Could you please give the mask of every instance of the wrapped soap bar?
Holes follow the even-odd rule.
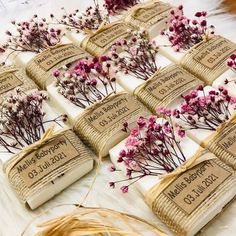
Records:
[[[138,128],[132,129],[129,138],[119,144],[110,151],[111,159],[115,166],[112,170],[118,169],[124,171],[127,177],[128,184],[121,187],[122,192],[126,193],[133,184],[142,192],[148,205],[152,208],[153,212],[178,236],[193,236],[221,212],[224,207],[228,203],[234,198],[236,190],[234,183],[236,177],[235,172],[212,153],[199,147],[196,143],[183,135],[183,130],[180,129],[175,132],[170,122],[150,116],[147,120],[142,119],[137,121]],[[110,182],[111,187],[124,183],[124,179]],[[176,133],[182,138],[179,140]]]
[[[14,66],[4,66],[0,67],[0,102],[1,104],[4,100],[4,98],[8,92],[13,90],[18,87],[20,87],[22,91],[27,91],[38,88],[37,87],[37,86],[32,80],[28,78],[23,70]]]
[[[141,3],[131,8],[124,17],[124,21],[130,24],[135,27],[137,27],[144,28],[149,34],[151,38],[153,38],[160,34],[161,29],[165,26],[170,10],[172,7],[170,4],[159,1],[153,0],[143,3]]]
[[[229,40],[218,35],[214,35],[214,26],[208,26],[206,18],[207,14],[206,12],[197,12],[195,15],[196,19],[191,20],[185,16],[179,15],[176,11],[172,10],[172,17],[170,20],[169,26],[161,31],[161,35],[155,38],[156,43],[160,45],[160,52],[174,62],[179,63],[187,70],[208,84],[211,84],[227,71],[226,61],[229,57],[236,49],[236,44],[235,44]],[[179,30],[181,30],[182,34],[178,34]]]
[[[116,42],[113,46],[109,57],[113,64],[117,69],[118,83],[127,91],[137,96],[138,99],[142,102],[154,113],[156,107],[162,105],[169,105],[184,93],[202,83],[202,82],[178,65],[172,64],[169,61],[159,54],[159,48],[154,43],[150,41],[148,33],[145,31],[133,31],[133,36],[129,39],[122,39]]]
[[[188,136],[204,147],[206,147],[223,161],[235,169],[236,168],[235,161],[236,160],[233,154],[227,150],[234,142],[233,136],[234,135],[235,105],[236,98],[229,95],[226,89],[220,88],[218,91],[209,86],[204,87],[200,86],[195,90],[193,90],[184,96],[179,103],[172,106],[172,110],[164,109],[165,108],[156,109],[163,115],[172,114],[173,120],[183,127],[186,131]]]
[[[1,157],[1,162],[11,185],[15,190],[21,201],[32,209],[36,208],[53,197],[58,194],[64,189],[90,171],[93,167],[93,160],[94,154],[86,148],[73,131],[69,129],[62,123],[67,117],[59,115],[55,111],[45,103],[46,96],[44,92],[35,91],[24,93],[18,90],[13,96],[10,94],[4,103],[1,112],[2,119],[6,121],[6,125],[1,125],[1,136],[0,134],[1,143],[0,150],[5,153]],[[14,115],[14,109],[18,109],[18,116]],[[17,130],[14,125],[15,123],[19,124]],[[25,117],[22,120],[21,116]]]
[[[122,22],[123,21],[116,21],[109,24],[107,24],[102,27],[101,27],[95,32],[89,35],[82,41],[80,46],[92,55],[97,56],[99,56],[106,52],[118,39],[123,38],[127,38],[131,36],[131,32],[135,29],[130,24]]]

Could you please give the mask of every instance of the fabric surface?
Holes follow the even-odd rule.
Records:
[[[11,188],[1,169],[0,174],[0,235],[5,236],[16,236],[20,235],[29,222],[39,215],[44,213],[47,209],[51,209],[59,204],[76,203],[81,203],[91,184],[95,171],[92,172],[65,190],[59,195],[45,204],[41,207],[34,211],[27,210],[20,203],[16,195]],[[114,177],[106,170],[110,163],[109,158],[103,161],[98,177],[94,186],[84,205],[90,206],[105,207],[127,212],[138,216],[158,225],[162,225],[156,216],[152,212],[145,203],[142,195],[137,189],[132,188],[128,194],[122,194],[119,189],[109,189],[108,182]],[[41,16],[47,16],[51,13],[60,14],[60,8],[65,4],[68,11],[81,6],[82,9],[89,5],[92,0],[50,0],[48,1],[34,1],[29,4],[21,5],[15,5],[9,9],[0,12],[1,26],[1,35],[0,42],[3,38],[4,32],[7,28],[7,23],[12,19],[20,20],[21,19],[26,19],[33,14],[37,13]],[[198,10],[204,10],[210,12],[209,23],[216,25],[216,33],[236,42],[236,36],[235,27],[236,19],[231,15],[226,13],[220,8],[221,0],[167,0],[165,1],[177,5],[181,3],[185,6],[186,15],[191,16]],[[204,236],[235,236],[236,228],[236,202],[233,202],[225,211],[203,230],[199,235]],[[117,179],[123,178],[120,175]]]

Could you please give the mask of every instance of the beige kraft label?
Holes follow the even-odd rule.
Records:
[[[159,15],[164,12],[168,11],[171,7],[169,5],[161,3],[162,2],[156,2],[158,3],[154,3],[152,7],[148,6],[150,7],[139,8],[141,9],[137,10],[133,16],[133,17],[141,22],[143,22],[145,23],[149,21],[153,18]],[[162,16],[159,17],[162,18]]]
[[[15,88],[22,85],[23,83],[22,81],[17,78],[14,74],[15,73],[3,73],[5,74],[0,74],[0,94],[2,94]]]
[[[175,66],[173,66],[167,71],[162,72],[157,74],[152,80],[145,88],[145,90],[149,92],[155,97],[160,100],[161,100],[170,94],[174,91],[178,89],[180,89],[185,85],[195,80],[195,77],[192,76],[188,74],[183,70],[182,69]]]
[[[218,145],[219,145],[228,152],[233,155],[236,156],[236,126],[233,126],[227,133],[223,135],[223,136],[218,143]]]
[[[99,47],[102,48],[106,47],[107,45],[108,44],[112,42],[118,38],[122,36],[126,36],[129,34],[128,31],[130,29],[126,24],[122,23],[118,24],[113,25],[109,28],[91,37],[89,41]]]
[[[14,168],[21,177],[26,185],[29,187],[58,168],[64,165],[73,159],[80,155],[77,150],[66,136],[63,135],[59,137],[38,149],[38,150],[31,153],[22,159]]]
[[[103,104],[99,107],[91,112],[90,114],[85,117],[86,121],[91,125],[99,132],[101,133],[113,125],[122,121],[120,120],[125,120],[125,118],[131,114],[139,111],[140,107],[139,107],[131,96],[123,95],[121,95]]]
[[[35,63],[40,66],[43,70],[48,71],[58,64],[59,63],[67,59],[84,53],[80,48],[75,45],[71,44],[66,44],[68,45],[64,45],[47,50],[39,54],[34,60]]]
[[[189,170],[182,174],[165,189],[163,193],[181,209],[188,214],[191,214],[203,201],[209,197],[209,195],[213,194],[217,187],[219,187],[228,177],[232,175],[231,173],[220,166],[213,160],[209,160],[201,163]]]
[[[203,48],[194,56],[194,60],[208,68],[211,69],[215,68],[216,66],[220,64],[225,63],[225,60],[229,58],[232,53],[236,51],[236,45],[232,42],[224,38],[220,37],[217,37],[212,39],[209,43],[205,43],[207,46]]]

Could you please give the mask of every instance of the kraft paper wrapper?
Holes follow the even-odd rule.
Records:
[[[153,187],[145,196],[147,204],[151,207],[154,213],[178,236],[186,236],[191,229],[197,224],[200,218],[207,213],[208,209],[221,199],[231,188],[235,184],[236,176],[234,171],[230,167],[226,165],[222,162],[213,154],[205,150],[199,150],[192,158],[185,162],[184,166],[181,166],[171,173],[163,176],[160,183]],[[180,178],[184,174],[189,171],[193,168],[205,163],[207,162],[205,161],[213,163],[215,167],[221,169],[221,178],[224,182],[217,183],[217,187],[214,186],[214,190],[211,189],[210,195],[205,196],[198,204],[194,209],[191,209],[191,213],[186,212],[178,205],[165,194],[165,190],[176,180]],[[188,194],[187,190],[184,194]]]
[[[9,92],[13,90],[18,87],[20,87],[22,91],[26,92],[27,91],[38,88],[37,86],[32,80],[28,78],[23,70],[14,66],[2,66],[4,67],[0,67],[0,105],[4,100],[4,99],[8,92]]]
[[[116,94],[111,94],[102,100],[87,108],[75,119],[74,128],[75,133],[77,133],[80,138],[94,150],[97,155],[101,157],[102,154],[106,146],[108,141],[113,138],[119,133],[118,137],[115,141],[115,145],[128,136],[128,133],[122,131],[123,126],[123,122],[128,122],[130,125],[136,123],[137,119],[141,116],[145,117],[151,115],[147,108],[144,107],[136,98],[129,94],[125,92],[121,92]],[[123,113],[107,125],[101,124],[105,126],[102,127],[94,121],[89,120],[90,115],[100,110],[101,111],[108,104],[113,104],[113,102],[123,101],[126,100],[129,102],[124,102],[124,106],[128,107],[129,111]],[[106,117],[113,115],[109,112],[104,112],[104,117],[106,121],[110,120]],[[112,113],[116,115],[118,110],[125,109],[121,107],[113,110]]]
[[[81,43],[81,47],[92,55],[95,56],[99,56],[106,52],[117,40],[129,37],[132,35],[129,31],[136,29],[129,24],[121,21],[117,21],[109,24],[103,25],[96,31],[87,36]]]
[[[58,45],[51,47],[50,47],[37,55],[29,61],[26,67],[26,72],[29,77],[32,78],[41,89],[45,89],[47,84],[53,81],[53,77],[52,73],[57,69],[65,65],[76,61],[86,57],[89,55],[75,44],[58,44]]]
[[[210,35],[212,36],[206,36],[203,41],[198,44],[194,46],[189,50],[186,53],[181,60],[180,64],[187,70],[198,77],[204,81],[208,84],[212,84],[215,79],[216,79],[228,69],[226,62],[232,53],[236,52],[236,44],[225,38],[221,36],[215,35],[216,36]]]
[[[135,89],[134,93],[140,101],[144,103],[152,112],[155,112],[156,108],[160,106],[167,106],[176,99],[184,93],[191,89],[195,88],[199,85],[204,83],[198,79],[194,76],[179,66],[173,64],[159,70],[143,84],[142,84]],[[164,89],[164,94],[165,95],[161,94]],[[168,81],[165,81],[167,77]]]
[[[169,12],[172,7],[170,4],[158,1],[148,1],[148,2],[136,5],[129,10],[127,14],[124,18],[124,21],[130,24],[135,27],[139,27],[147,29],[156,24],[160,24],[160,27],[165,26],[165,24],[166,20],[169,15]]]
[[[27,147],[4,164],[4,170],[7,176],[12,187],[13,187],[23,204],[27,206],[27,202],[34,194],[38,192],[46,185],[67,172],[77,165],[79,165],[87,161],[92,159],[93,155],[84,145],[72,130],[66,129],[59,131],[61,132],[53,133],[53,129],[49,128],[45,133],[43,137],[37,142]],[[66,139],[73,149],[73,152],[79,154],[72,157],[68,155],[61,165],[55,167],[49,171],[43,172],[42,176],[39,176],[38,179],[30,181],[28,176],[25,176],[17,170],[17,166],[25,159],[26,160],[29,155],[33,153],[33,157],[36,158],[35,166],[41,161],[47,161],[45,160],[37,160],[36,155],[45,145],[49,145],[55,141],[61,138]],[[67,152],[71,152],[71,150],[67,150]]]
[[[212,152],[221,160],[225,163],[230,166],[235,170],[236,170],[236,114],[232,115],[231,119],[224,123],[219,126],[214,133],[201,143],[201,146],[207,148]]]

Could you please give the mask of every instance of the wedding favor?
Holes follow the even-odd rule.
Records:
[[[131,8],[124,17],[124,21],[131,24],[132,26],[137,27],[144,28],[149,34],[151,38],[153,38],[160,34],[160,30],[164,27],[169,15],[170,15],[170,9],[173,7],[169,4],[160,1],[153,0],[143,3],[141,3]]]
[[[5,97],[8,92],[13,90],[18,87],[21,88],[22,91],[27,91],[38,88],[37,87],[36,84],[30,79],[28,78],[23,70],[18,68],[14,66],[4,66],[0,67],[0,103],[2,103],[3,102]]]
[[[234,171],[219,159],[212,153],[199,147],[195,142],[185,136],[185,131],[179,126],[175,129],[170,121],[154,117],[145,118],[141,116],[137,121],[137,127],[126,131],[130,132],[130,136],[115,147],[110,152],[111,159],[114,164],[109,170],[113,172],[121,170],[125,172],[127,179],[113,181],[109,183],[112,188],[119,186],[122,192],[128,194],[129,189],[133,184],[139,189],[144,196],[147,203],[152,209],[155,214],[178,236],[193,236],[222,211],[225,205],[231,201],[234,197],[236,192],[235,181],[236,176]]]
[[[73,131],[62,123],[67,120],[67,116],[63,115],[59,115],[50,107],[46,104],[47,95],[43,92],[37,90],[25,93],[18,88],[15,92],[9,94],[4,103],[1,112],[0,136],[1,144],[0,148],[3,153],[1,156],[4,170],[11,185],[16,192],[19,198],[24,204],[32,209],[36,208],[56,195],[64,189],[90,171],[93,167],[93,160],[94,154],[86,148]]]
[[[226,61],[232,53],[236,51],[236,44],[235,44],[229,40],[218,35],[214,35],[214,26],[208,26],[206,20],[207,12],[197,12],[195,15],[196,19],[191,20],[184,16],[178,14],[175,10],[170,10],[173,16],[170,20],[170,25],[163,30],[162,29],[161,35],[155,38],[155,40],[160,46],[160,52],[171,60],[182,65],[184,68],[204,81],[208,84],[212,84],[217,78],[227,71]]]
[[[140,31],[134,31],[133,36],[129,39],[122,39],[117,41],[112,47],[110,58],[117,71],[118,83],[127,91],[137,96],[137,98],[147,106],[150,110],[154,112],[156,107],[162,105],[169,105],[174,102],[184,93],[202,83],[202,82],[178,65],[172,64],[169,61],[159,54],[159,48],[155,43],[150,41],[147,32],[142,30]]]
[[[207,148],[216,155],[223,161],[235,169],[236,167],[236,157],[233,151],[234,145],[234,137],[236,128],[235,123],[235,108],[236,98],[229,95],[227,90],[220,87],[218,91],[209,86],[206,87],[200,86],[195,90],[193,90],[184,96],[183,95],[182,101],[171,110],[161,107],[157,108],[157,112],[165,117],[168,117],[172,115],[172,119],[173,119],[186,130],[187,134],[194,140],[202,146]]]

